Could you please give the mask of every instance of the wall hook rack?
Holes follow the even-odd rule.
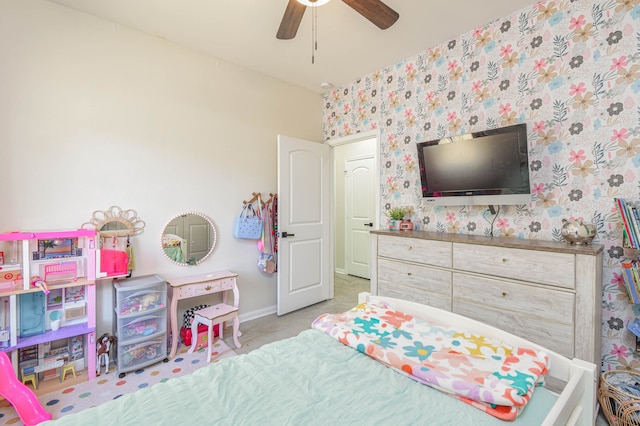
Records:
[[[248,201],[243,201],[243,205],[254,203],[256,201],[260,199],[261,195],[261,193],[259,192],[253,192],[252,194],[252,198]]]

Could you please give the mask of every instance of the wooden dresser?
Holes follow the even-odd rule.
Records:
[[[406,299],[452,311],[519,335],[568,357],[575,357],[601,365],[602,267],[603,246],[599,245],[570,245],[561,242],[416,231],[372,231],[371,292],[375,294]]]

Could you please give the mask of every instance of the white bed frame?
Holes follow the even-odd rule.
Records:
[[[385,301],[395,309],[422,319],[436,321],[441,324],[466,330],[471,333],[476,333],[500,339],[506,343],[544,350],[549,355],[550,367],[548,376],[564,384],[556,402],[547,414],[542,426],[561,425],[594,426],[597,412],[596,398],[598,381],[598,372],[595,364],[578,359],[569,359],[532,342],[499,329],[445,310],[404,300],[378,296],[364,292],[359,294],[359,303],[370,301],[374,302]]]

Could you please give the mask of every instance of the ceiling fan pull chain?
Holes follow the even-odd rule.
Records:
[[[312,45],[312,64],[316,63],[315,62],[315,52],[317,49],[317,7],[315,4],[311,7],[312,9],[312,41],[311,39]]]

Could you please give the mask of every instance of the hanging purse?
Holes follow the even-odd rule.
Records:
[[[261,239],[262,231],[263,224],[262,220],[255,210],[252,203],[247,203],[243,208],[239,217],[236,217],[234,225],[234,237],[246,239]]]
[[[268,203],[263,208],[262,215],[264,222],[264,231],[262,235],[262,248],[259,255],[258,262],[258,266],[261,271],[270,274],[276,273],[276,257],[273,236],[273,221],[272,208]],[[269,246],[271,253],[266,252],[265,241],[266,236],[268,236],[270,245]]]

